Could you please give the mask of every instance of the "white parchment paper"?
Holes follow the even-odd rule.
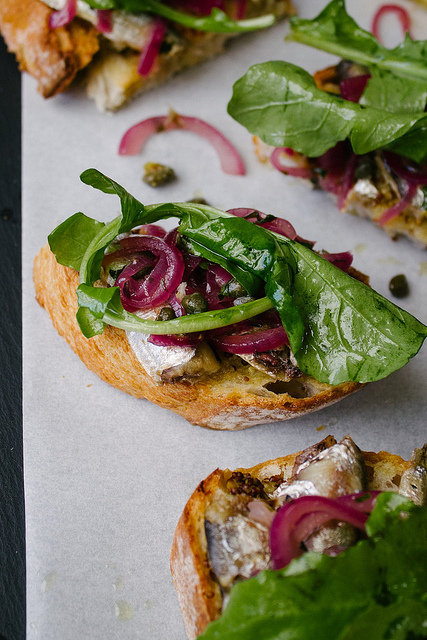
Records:
[[[370,274],[373,287],[387,296],[390,277],[405,272],[411,287],[411,294],[400,305],[427,323],[427,253],[404,240],[395,243],[369,222],[338,214],[327,195],[255,162],[250,135],[225,113],[232,85],[252,63],[283,58],[313,71],[335,62],[335,58],[300,45],[283,42],[287,29],[285,22],[266,32],[246,36],[231,43],[228,54],[183,74],[113,115],[99,113],[78,89],[50,101],[40,99],[30,78],[24,77],[23,124],[23,167],[24,391],[24,436],[28,570],[28,639],[35,640],[115,639],[184,640],[185,633],[169,572],[169,553],[174,529],[184,505],[199,482],[215,468],[247,466],[301,449],[331,433],[340,438],[349,432],[363,450],[385,449],[405,456],[426,440],[427,385],[427,352],[426,347],[406,368],[317,414],[287,422],[254,427],[240,432],[216,432],[193,426],[168,411],[114,390],[88,371],[53,328],[47,315],[35,302],[32,281],[32,261],[49,233],[62,220],[79,210],[96,219],[109,220],[119,212],[119,201],[80,183],[80,171],[93,166],[115,179],[143,202],[186,200],[200,194],[216,207],[253,207],[288,218],[302,236],[317,240],[317,247],[333,251],[352,250],[355,267]],[[181,113],[203,118],[224,132],[246,158],[247,176],[233,177],[222,174],[216,154],[204,140],[183,132],[170,132],[151,139],[140,156],[124,158],[117,155],[118,141],[128,127],[149,116],[166,113],[170,106]],[[157,191],[141,182],[142,168],[146,161],[160,161],[174,167],[180,179]],[[348,0],[348,8],[360,24],[368,28],[378,0]],[[427,38],[427,12],[409,2],[400,2],[412,10],[414,37]],[[295,0],[301,16],[312,17],[326,3]],[[386,27],[386,38],[397,41],[398,27],[390,22]]]

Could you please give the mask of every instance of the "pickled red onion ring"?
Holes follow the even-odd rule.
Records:
[[[372,34],[381,42],[380,33],[380,24],[384,16],[391,13],[395,13],[401,25],[404,35],[407,31],[412,38],[410,27],[410,16],[407,10],[400,6],[395,4],[386,4],[379,7],[373,18],[371,29]]]
[[[160,17],[156,17],[153,22],[153,25],[147,41],[141,52],[138,62],[137,67],[138,74],[144,77],[149,75],[152,69],[159,52],[166,30],[166,22]]]
[[[98,9],[96,12],[96,29],[101,33],[112,33],[112,14],[111,10],[107,10]]]
[[[358,160],[357,155],[353,153],[350,159],[347,164],[345,171],[343,175],[338,194],[337,205],[340,210],[344,207],[347,196],[353,184],[355,172],[357,165]]]
[[[119,147],[118,155],[135,155],[140,152],[147,139],[154,134],[166,131],[182,129],[196,134],[208,140],[217,152],[224,173],[232,175],[245,175],[245,169],[243,161],[236,149],[221,132],[203,120],[198,118],[180,115],[171,110],[167,116],[155,116],[142,121],[130,128],[122,137]]]
[[[283,326],[257,331],[251,333],[227,334],[211,336],[211,341],[217,347],[223,351],[228,353],[243,354],[251,354],[255,352],[262,352],[277,349],[289,343],[287,335]]]
[[[130,249],[147,254],[154,254],[155,260],[150,265],[150,258],[141,256],[136,262],[125,267],[117,280],[117,284],[120,288],[121,301],[124,308],[128,311],[134,311],[138,309],[148,309],[163,304],[176,289],[181,282],[185,267],[183,256],[176,246],[167,244],[164,240],[153,236],[130,236],[119,241],[123,249]],[[146,266],[153,267],[149,275],[137,280],[132,277]]]
[[[270,529],[270,541],[273,569],[280,569],[288,565],[292,559],[302,554],[301,543],[308,539],[314,530],[331,520],[336,520],[346,522],[364,531],[368,516],[360,507],[363,503],[357,503],[349,504],[349,496],[345,496],[346,500],[334,499],[318,496],[303,496],[282,506],[277,512]],[[364,506],[367,510],[374,505],[372,501]],[[359,500],[362,494],[357,494]]]
[[[384,159],[387,165],[398,177],[415,184],[420,185],[427,185],[427,165],[418,165],[392,152],[387,152],[383,152]]]
[[[308,167],[286,166],[281,163],[281,155],[287,151],[287,148],[276,147],[273,151],[270,157],[270,161],[274,168],[275,168],[281,172],[292,176],[297,177],[308,179],[312,178],[312,169]]]
[[[390,222],[402,213],[411,203],[417,191],[417,185],[413,183],[406,182],[406,192],[401,199],[401,200],[394,205],[390,208],[386,210],[376,222],[381,226],[383,226]]]
[[[358,103],[366,87],[368,81],[371,77],[369,73],[364,75],[356,76],[343,79],[340,83],[340,93],[342,98],[346,100]]]
[[[67,0],[63,8],[57,11],[52,12],[49,16],[49,20],[48,24],[50,29],[54,29],[65,26],[71,22],[75,18],[77,11],[77,0]]]
[[[202,15],[209,15],[214,8],[225,10],[224,0],[179,0],[178,5],[184,9],[189,12],[193,12]]]
[[[292,224],[288,221],[282,218],[274,217],[274,219],[264,223],[263,220],[268,215],[258,210],[247,208],[234,208],[226,211],[238,217],[242,217],[257,225],[284,236],[292,240],[308,245],[312,247],[315,243],[309,240],[304,239],[298,236]],[[293,150],[287,149],[288,152]]]
[[[344,252],[340,253],[322,253],[319,255],[343,271],[348,273],[348,270],[351,265],[353,260],[353,255],[349,252]]]
[[[191,347],[196,347],[202,342],[203,338],[203,334],[166,334],[162,335],[149,335],[148,342],[157,346],[168,347],[168,346]]]

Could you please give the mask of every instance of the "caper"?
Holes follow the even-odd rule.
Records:
[[[195,204],[199,204],[206,205],[210,206],[208,202],[202,197],[195,197],[193,198],[187,201],[187,202]]]
[[[146,266],[142,268],[133,275],[132,278],[136,280],[139,280],[144,278],[151,272],[152,268],[151,266]]]
[[[184,296],[182,300],[182,305],[188,315],[202,313],[208,310],[208,305],[207,301],[201,293],[195,291],[195,293]]]
[[[150,186],[156,188],[170,182],[176,178],[176,174],[172,168],[162,164],[149,162],[145,164],[144,168],[144,172],[143,181]]]
[[[389,285],[389,289],[393,296],[400,298],[406,297],[409,293],[409,285],[406,277],[403,273],[395,276],[390,280]]]
[[[337,66],[337,75],[340,82],[345,79],[369,74],[369,69],[361,64],[353,62],[349,60],[342,60]]]
[[[225,297],[238,298],[243,296],[247,296],[247,293],[243,286],[234,278],[231,278],[229,282],[227,283],[221,288],[220,295]]]
[[[174,311],[171,306],[165,306],[160,309],[160,310],[157,317],[157,321],[167,321],[172,320],[176,318],[176,315]]]
[[[248,303],[254,301],[254,298],[247,295],[246,296],[242,296],[235,299],[233,305],[236,306]]]
[[[374,162],[372,156],[368,155],[363,155],[358,158],[358,163],[354,173],[355,180],[364,179],[369,179],[373,177],[375,167]]]
[[[114,282],[116,281],[120,274],[123,270],[124,267],[117,269],[110,269],[108,275]]]

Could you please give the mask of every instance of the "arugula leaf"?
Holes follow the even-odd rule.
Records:
[[[90,7],[94,9],[117,9],[132,13],[146,12],[161,16],[179,24],[201,31],[221,33],[228,33],[247,32],[265,28],[271,26],[275,21],[275,16],[271,14],[250,19],[236,21],[231,18],[223,11],[215,7],[209,16],[196,16],[179,11],[157,0],[86,0]]]
[[[389,500],[384,493],[378,500],[371,517],[389,523],[376,537],[361,541],[335,558],[309,552],[281,571],[263,571],[253,578],[237,583],[233,586],[227,607],[220,618],[209,625],[199,640],[258,640],[261,636],[265,640],[306,640],[311,637],[320,640],[344,640],[389,638],[395,640],[405,640],[426,637],[427,615],[427,575],[425,571],[427,560],[427,508],[406,505],[407,501],[402,502],[402,511],[410,511],[410,517],[401,518],[399,510],[387,515],[380,513],[386,508]]]
[[[85,182],[105,192],[120,195],[122,215],[100,228],[97,234],[88,233],[87,223],[82,224],[82,238],[79,244],[89,241],[80,263],[79,303],[86,311],[79,316],[83,332],[89,337],[103,330],[102,322],[124,329],[158,334],[195,332],[229,325],[262,312],[274,305],[279,313],[300,368],[320,381],[335,384],[350,380],[365,382],[381,379],[402,366],[418,352],[427,334],[427,327],[412,316],[378,294],[369,287],[351,277],[305,246],[247,221],[208,206],[191,203],[169,203],[144,206],[113,181],[92,169],[81,175]],[[239,307],[179,318],[168,322],[145,321],[124,311],[115,288],[105,289],[91,286],[99,277],[103,253],[118,234],[127,231],[140,224],[152,223],[168,217],[178,217],[181,221],[179,232],[193,243],[199,253],[229,267],[242,285],[264,283],[267,297]],[[68,224],[53,232],[59,252],[57,258],[61,262],[68,250],[61,238],[61,228],[67,233]]]
[[[371,68],[371,76],[360,100],[359,104],[385,110],[394,113],[418,112],[419,113],[423,112],[426,104],[427,96],[427,86],[425,81],[416,79],[409,80],[400,76],[396,76],[386,71],[375,68]]]
[[[86,215],[80,212],[70,217],[61,224],[48,236],[48,240],[51,251],[54,253],[59,263],[79,271],[81,262],[88,245],[98,233],[104,224],[86,216]]]
[[[258,294],[264,282],[258,277],[242,268],[228,259],[211,251],[204,246],[194,241],[185,240],[185,245],[188,250],[195,255],[202,257],[220,265],[225,269],[240,283],[250,296],[254,296]]]
[[[408,354],[418,352],[427,334],[427,327],[366,285],[344,273],[312,251],[296,243],[293,247],[297,260],[297,274],[295,278],[293,293],[295,302],[301,313],[305,324],[309,328],[300,351],[295,354],[300,368],[321,381],[336,384],[349,380],[367,381],[382,379],[408,362]]]
[[[355,152],[361,155],[384,147],[389,148],[419,162],[427,161],[427,114],[411,112],[388,112],[383,109],[346,101],[339,97],[325,92],[317,88],[311,75],[292,64],[281,61],[256,64],[234,84],[232,97],[228,105],[228,113],[241,124],[268,144],[277,147],[289,147],[310,157],[318,157],[349,136]],[[411,134],[416,131],[417,145],[413,147]]]
[[[347,138],[352,130],[354,122],[360,109],[359,105],[329,94],[317,88],[313,78],[309,73],[292,64],[281,61],[272,61],[252,66],[243,77],[234,84],[232,97],[228,105],[228,113],[252,133],[257,135],[266,143],[276,147],[287,146],[310,157],[320,156],[338,142]]]
[[[318,16],[311,20],[294,17],[290,19],[291,31],[287,39],[303,43],[364,65],[370,68],[374,67],[386,70],[407,80],[413,78],[427,81],[427,41],[413,41],[407,33],[405,41],[392,50],[385,47],[370,33],[362,29],[346,12],[344,0],[332,0]]]
[[[380,44],[373,35],[361,29],[346,12],[344,0],[332,0],[318,16],[311,20],[292,17],[290,39],[318,48],[362,64],[369,68],[371,76],[359,104],[353,103],[317,89],[311,75],[289,63],[274,61],[253,66],[234,86],[233,94],[228,106],[228,112],[237,121],[268,144],[277,147],[287,146],[310,157],[318,157],[349,136],[355,154],[362,155],[378,149],[386,148],[420,163],[427,162],[427,115],[424,111],[427,99],[427,41],[413,41],[408,34],[403,43],[390,51]]]
[[[124,310],[121,304],[118,287],[113,287],[107,289],[80,284],[77,290],[78,301],[80,306],[77,316],[82,333],[88,338],[103,332],[106,324],[130,331],[139,331],[143,333],[159,335],[188,333],[212,330],[223,326],[237,323],[260,314],[272,308],[272,304],[268,298],[263,298],[230,308],[211,311],[201,314],[188,315],[168,321],[146,320]],[[79,316],[80,311],[85,312]]]

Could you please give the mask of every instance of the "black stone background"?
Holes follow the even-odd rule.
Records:
[[[0,36],[0,640],[25,640],[25,529],[24,512],[22,418],[22,350],[21,331],[22,327],[21,278],[21,79],[14,57],[8,53]]]

